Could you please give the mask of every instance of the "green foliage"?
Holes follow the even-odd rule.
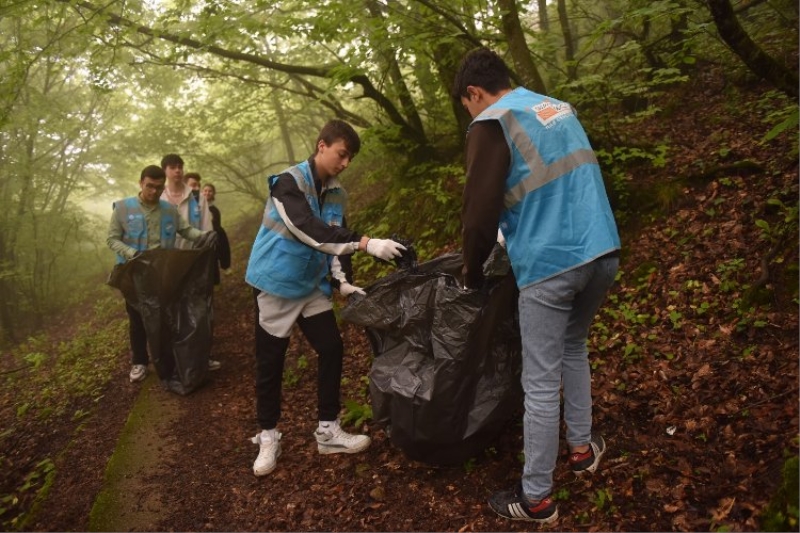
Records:
[[[792,106],[789,108],[789,115],[776,125],[763,137],[762,142],[765,143],[774,139],[785,132],[792,132],[796,134],[800,117],[800,109],[796,106]]]
[[[383,158],[371,161],[375,175],[388,182],[388,194],[354,226],[382,237],[394,233],[413,239],[422,259],[429,258],[458,233],[462,131],[447,90],[463,47],[485,42],[505,55],[509,44],[502,39],[500,12],[468,2],[446,7],[448,16],[442,17],[443,4],[369,3],[357,9],[342,0],[322,2],[302,0],[244,3],[183,0],[166,5],[118,3],[106,9],[134,24],[114,23],[81,4],[15,2],[2,8],[0,30],[0,133],[4,138],[0,172],[5,178],[0,196],[0,237],[5,246],[0,261],[0,288],[10,315],[39,322],[75,288],[62,282],[83,274],[87,266],[102,264],[86,243],[102,248],[103,227],[88,227],[82,209],[94,209],[107,221],[110,200],[135,191],[137,171],[169,150],[184,154],[188,166],[220,184],[219,201],[236,207],[222,210],[235,216],[244,211],[234,199],[265,197],[264,177],[312,153],[317,129],[333,115],[350,121],[365,135],[362,155],[374,148]],[[710,61],[741,64],[712,34],[706,11],[672,0],[651,2],[573,3],[568,10],[576,47],[574,58],[565,58],[563,38],[558,31],[542,32],[523,17],[527,43],[554,96],[574,103],[600,154],[609,154],[604,166],[622,223],[628,206],[637,204],[629,191],[635,167],[662,166],[674,150],[668,141],[643,146],[630,137],[630,124],[664,114],[657,102],[664,91],[685,83]],[[742,22],[777,57],[794,57],[792,13],[785,1],[769,6],[751,6]],[[797,106],[774,93],[764,95],[764,119],[774,126],[765,143],[781,135],[796,135]],[[364,273],[384,273],[387,267],[370,263],[357,266]]]
[[[669,146],[664,143],[647,149],[639,147],[617,146],[609,150],[601,148],[596,150],[596,154],[609,190],[609,195],[619,224],[624,226],[628,221],[630,212],[642,212],[654,205],[661,209],[671,206],[675,198],[679,193],[678,187],[670,183],[660,183],[654,188],[655,193],[650,192],[651,200],[645,200],[641,193],[637,193],[633,183],[633,175],[643,172],[647,172],[648,167],[657,168],[663,168],[668,162]]]
[[[767,206],[774,206],[777,210],[777,220],[771,225],[767,220],[761,219],[757,219],[754,224],[762,230],[759,238],[774,245],[781,242],[785,239],[794,237],[797,233],[798,227],[798,207],[797,203],[787,204],[779,197],[772,197],[767,200]]]
[[[411,240],[420,262],[436,257],[443,245],[459,240],[461,199],[464,182],[464,166],[424,164],[407,169],[402,177],[390,175],[389,180],[397,185],[385,193],[384,197],[366,209],[353,213],[349,221],[351,226],[368,235],[380,238],[398,237]],[[393,265],[359,254],[352,260],[358,280],[381,277],[395,270]],[[374,172],[384,180],[392,170],[382,167]],[[350,194],[358,195],[359,191]]]
[[[796,158],[800,149],[798,145],[800,117],[800,108],[797,103],[779,91],[773,90],[766,92],[760,99],[758,103],[758,111],[763,114],[763,122],[772,125],[771,129],[760,139],[760,144],[765,145],[782,136],[788,136],[791,140],[790,144],[792,151],[790,155]]]
[[[351,423],[357,427],[361,426],[367,421],[372,419],[373,413],[369,398],[369,376],[361,376],[360,381],[361,388],[358,396],[366,399],[360,402],[352,399],[346,399],[344,402],[344,411],[340,419],[346,423]]]
[[[570,494],[569,490],[565,487],[561,487],[554,491],[552,495],[552,499],[556,501],[568,501],[570,498]]]
[[[5,531],[16,530],[25,530],[28,514],[21,511],[18,507],[21,498],[32,493],[33,499],[38,501],[42,495],[46,493],[52,483],[55,473],[55,466],[51,458],[45,458],[35,465],[25,478],[23,484],[12,493],[0,496],[0,516]]]
[[[24,360],[32,365],[34,369],[38,368],[47,358],[47,354],[39,352],[28,353],[23,355]]]
[[[636,147],[630,147],[618,146],[613,148],[611,152],[601,149],[596,152],[599,161],[609,167],[613,167],[618,164],[625,165],[634,162],[647,162],[654,168],[661,168],[665,166],[668,160],[666,156],[669,149],[667,145],[661,145],[654,147],[651,151]]]
[[[600,511],[606,510],[610,513],[612,513],[614,509],[612,503],[613,499],[612,494],[609,489],[599,489],[595,491],[594,505],[597,510]]]
[[[284,369],[283,382],[284,387],[293,387],[301,380],[308,366],[308,360],[304,353],[297,357],[297,360],[295,364],[295,368],[288,368]]]
[[[764,531],[796,531],[800,523],[798,512],[798,502],[800,502],[800,459],[795,455],[784,461],[781,484],[772,500],[761,516],[761,526]]]
[[[49,341],[43,337],[29,339],[20,349],[24,360],[37,362],[27,373],[17,376],[10,374],[6,379],[6,386],[20,389],[16,398],[18,406],[26,406],[23,414],[30,413],[45,423],[48,418],[65,415],[69,400],[84,398],[95,400],[99,398],[119,355],[117,347],[125,344],[126,326],[124,319],[109,320],[103,328],[92,322],[83,324],[69,341],[63,341],[55,347],[49,346]],[[46,350],[54,354],[51,359],[42,355]]]
[[[641,301],[636,301],[633,297],[629,299],[621,297],[619,293],[610,295],[609,299],[611,304],[601,308],[599,316],[592,325],[591,332],[592,338],[599,353],[613,353],[619,351],[627,364],[633,364],[644,356],[644,350],[641,344],[634,339],[642,336],[639,332],[646,331],[657,322],[658,317],[651,312],[652,304],[645,293],[637,293],[645,295]],[[606,316],[611,324],[624,324],[627,334],[623,335],[618,332],[613,333],[611,327],[605,322]],[[601,364],[601,360],[596,359],[591,363],[595,368]]]
[[[464,473],[469,474],[475,470],[476,466],[476,459],[474,458],[468,458],[463,464]]]
[[[369,402],[360,403],[354,400],[346,399],[344,402],[344,411],[341,417],[341,421],[346,424],[352,424],[356,427],[359,427],[368,421],[372,419],[373,413],[372,408]]]
[[[2,385],[14,399],[17,420],[0,435],[0,466],[8,460],[9,445],[19,430],[27,424],[46,424],[57,419],[67,420],[76,427],[80,421],[92,413],[119,361],[119,347],[125,345],[127,338],[127,324],[120,312],[118,298],[108,291],[105,296],[98,298],[91,313],[69,340],[55,344],[44,336],[30,338],[15,351],[20,359],[29,365],[25,372],[12,373],[2,377]],[[0,524],[7,530],[24,528],[26,518],[33,508],[22,505],[43,497],[55,472],[51,458],[44,458],[33,465],[21,484],[0,495]],[[108,312],[113,303],[116,307],[116,313]]]

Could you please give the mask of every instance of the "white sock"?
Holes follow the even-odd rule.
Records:
[[[338,419],[333,421],[319,421],[318,430],[320,432],[326,432],[331,431],[339,426]]]
[[[261,435],[261,442],[268,442],[272,441],[277,440],[278,436],[278,432],[276,428],[268,430],[262,430]]]

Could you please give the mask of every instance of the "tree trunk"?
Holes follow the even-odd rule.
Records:
[[[565,46],[564,50],[565,56],[565,62],[567,66],[567,74],[568,80],[572,81],[577,78],[577,67],[575,63],[574,44],[572,33],[567,12],[566,0],[557,0],[557,8]]]
[[[706,0],[720,35],[726,43],[743,61],[755,74],[771,83],[777,88],[793,98],[798,99],[798,86],[800,82],[798,75],[779,63],[766,53],[752,40],[739,23],[729,0]]]
[[[16,305],[17,299],[15,285],[14,258],[7,256],[4,236],[0,232],[0,292],[3,296],[0,300],[0,347],[6,342],[15,343],[19,340],[15,333],[16,325],[14,318],[16,314]]]
[[[548,33],[550,28],[549,27],[549,22],[547,10],[547,0],[537,0],[539,28],[544,33]]]
[[[464,55],[470,48],[471,43],[462,41],[460,46],[451,44],[435,43],[432,47],[432,57],[437,67],[436,70],[439,73],[441,85],[446,94],[450,94],[451,87],[456,75],[459,64]],[[459,149],[463,148],[467,129],[472,119],[460,103],[451,98],[447,98],[450,103],[453,115],[456,118],[459,143]]]
[[[282,105],[276,92],[272,91],[270,94],[270,98],[275,111],[276,121],[279,127],[280,133],[289,162],[293,165],[298,163],[294,150],[290,132],[288,126],[289,123],[285,117]]]
[[[516,71],[523,85],[532,90],[542,94],[546,93],[545,84],[532,59],[519,18],[516,0],[497,0],[502,14],[501,18],[504,31],[508,41],[509,48]]]

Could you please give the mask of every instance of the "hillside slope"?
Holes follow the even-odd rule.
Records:
[[[689,87],[675,105],[681,111],[641,126],[638,137],[669,144],[673,156],[669,165],[630,176],[638,184],[661,185],[662,197],[652,203],[639,191],[631,201],[661,207],[662,219],[641,211],[637,230],[625,232],[621,279],[598,317],[591,340],[596,429],[605,435],[610,447],[597,475],[577,481],[567,469],[565,446],[554,478],[561,517],[555,528],[580,531],[761,530],[760,516],[779,487],[784,458],[798,455],[798,371],[797,238],[777,241],[776,228],[797,216],[798,164],[795,142],[782,138],[763,146],[757,142],[770,127],[762,121],[763,88],[750,86],[742,97],[734,87]],[[531,525],[498,519],[485,504],[488,495],[517,481],[520,471],[521,430],[517,416],[486,453],[458,467],[440,467],[411,461],[393,446],[382,430],[368,422],[361,428],[373,437],[373,446],[363,454],[342,457],[318,455],[312,439],[316,408],[316,358],[301,336],[293,338],[286,364],[283,454],[273,475],[257,480],[250,470],[258,448],[248,441],[255,432],[252,295],[241,278],[254,228],[242,228],[236,234],[234,272],[225,278],[217,294],[215,356],[225,364],[209,385],[186,397],[177,397],[146,383],[160,402],[179,406],[178,414],[151,449],[159,458],[158,467],[140,474],[143,482],[117,497],[137,519],[126,529],[162,531],[526,531]],[[53,458],[50,494],[26,530],[87,530],[92,505],[103,484],[104,469],[138,390],[128,383],[124,347],[120,346],[119,365],[94,413],[79,433],[65,419],[63,427],[29,428],[30,456]],[[344,323],[346,350],[343,396],[359,404],[369,403],[363,378],[369,372],[371,352],[363,331]],[[23,479],[6,470],[3,480]],[[158,502],[147,500],[155,490]]]

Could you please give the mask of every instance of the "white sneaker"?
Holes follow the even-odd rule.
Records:
[[[253,443],[260,445],[260,451],[253,465],[253,471],[256,476],[263,476],[272,472],[276,468],[277,459],[281,454],[281,447],[280,443],[281,433],[274,431],[269,432],[265,430],[251,439]]]
[[[129,375],[130,381],[132,383],[142,381],[146,377],[147,369],[146,365],[135,364],[133,365]]]
[[[318,444],[318,452],[321,454],[346,453],[357,453],[363,451],[369,447],[371,440],[368,436],[350,434],[341,429],[337,420],[333,422],[322,422],[314,434]]]
[[[213,371],[217,370],[221,368],[221,362],[217,360],[209,359],[208,366],[209,371]]]

